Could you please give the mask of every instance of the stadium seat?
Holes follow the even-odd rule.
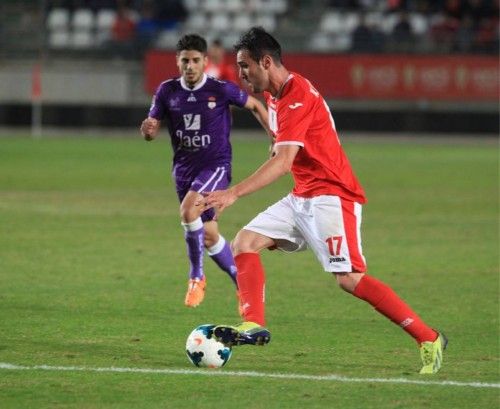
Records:
[[[320,30],[326,33],[343,35],[347,33],[351,33],[359,24],[359,16],[356,12],[343,13],[345,12],[330,11],[323,16],[320,23]]]
[[[320,30],[324,33],[337,33],[341,31],[343,23],[342,22],[342,17],[340,12],[334,11],[329,11],[324,14],[321,19],[319,26]]]
[[[183,4],[184,6],[190,13],[196,11],[200,6],[200,1],[198,0],[183,0]]]
[[[243,32],[251,28],[253,24],[251,17],[246,13],[242,13],[235,16],[233,20],[232,27],[234,31]]]
[[[332,40],[330,37],[330,35],[324,32],[318,31],[313,35],[309,44],[310,49],[314,51],[321,52],[328,52],[332,51]]]
[[[70,16],[69,10],[62,8],[55,8],[50,10],[47,18],[47,26],[50,30],[54,30],[65,29],[69,26]]]
[[[111,28],[116,17],[116,12],[111,9],[102,9],[97,12],[96,19],[96,41],[98,45],[105,44],[111,37]]]
[[[78,9],[74,11],[72,19],[72,28],[79,30],[90,30],[94,29],[95,21],[93,12],[89,9]]]
[[[224,4],[223,0],[204,0],[200,5],[206,12],[213,13],[213,14],[218,13],[224,11],[225,4]]]
[[[96,19],[96,28],[99,30],[110,30],[116,17],[116,11],[111,9],[102,9],[97,12]]]
[[[95,44],[95,40],[93,35],[90,30],[77,30],[72,33],[71,40],[71,46],[76,49],[87,49],[92,48]]]
[[[60,29],[58,30],[54,30],[49,33],[49,47],[52,49],[63,49],[68,47],[70,43],[70,34],[68,30],[64,29]]]
[[[380,29],[384,23],[385,18],[384,17],[383,13],[375,11],[373,12],[369,12],[365,14],[365,21],[368,26],[373,27]]]
[[[228,14],[220,12],[221,13],[217,13],[213,14],[210,20],[209,27],[210,30],[215,31],[221,33],[228,31],[230,28],[231,22],[229,17]]]
[[[392,33],[393,30],[399,19],[399,18],[398,14],[394,13],[384,16],[384,21],[380,28],[384,33],[388,34]]]
[[[359,14],[355,12],[349,12],[351,13],[346,13],[343,17],[343,32],[346,33],[352,33],[354,30],[359,24],[360,19],[359,18]]]
[[[225,6],[224,4],[225,9],[227,12],[237,14],[245,11],[245,4],[243,0],[225,0]]]
[[[164,30],[159,33],[159,34],[157,39],[155,43],[156,47],[160,48],[161,49],[175,49],[177,42],[179,38],[179,33],[175,30]]]
[[[334,36],[332,39],[332,46],[331,50],[334,52],[343,52],[347,51],[351,48],[352,42],[352,38],[350,34],[348,33],[345,33]]]
[[[352,44],[352,39],[350,33],[342,33],[330,34],[319,31],[312,38],[309,45],[312,50],[319,52],[344,52],[350,49]]]
[[[256,4],[255,5],[255,11],[262,11],[264,10],[272,14],[282,14],[286,12],[288,8],[288,4],[286,0],[254,0]]]
[[[274,14],[258,14],[254,21],[255,25],[261,26],[265,28],[267,31],[271,32],[275,31],[277,24],[276,19]]]
[[[427,18],[423,15],[419,13],[412,13],[409,15],[409,19],[413,32],[417,35],[424,35],[426,34],[429,27]]]
[[[235,44],[239,41],[241,35],[239,31],[231,31],[226,33],[225,33],[223,37],[222,38],[223,45],[226,49],[231,50]]]
[[[207,26],[207,18],[204,12],[199,12],[190,14],[185,23],[185,26],[187,30],[199,31],[203,31]]]

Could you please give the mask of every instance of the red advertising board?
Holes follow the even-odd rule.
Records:
[[[422,100],[476,101],[499,101],[499,63],[497,57],[481,56],[426,56],[404,55],[329,55],[307,54],[285,54],[284,62],[288,69],[299,72],[312,82],[325,98],[367,99]],[[153,93],[158,85],[164,80],[178,75],[174,52],[152,51],[147,54],[145,62],[146,88],[148,92]]]

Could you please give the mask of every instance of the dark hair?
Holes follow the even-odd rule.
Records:
[[[223,47],[223,43],[221,39],[217,38],[212,41],[212,46],[219,47]]]
[[[234,44],[234,50],[237,52],[241,50],[247,50],[251,58],[257,62],[259,62],[264,55],[270,55],[273,60],[277,65],[281,65],[282,61],[281,56],[281,47],[277,40],[273,36],[266,32],[264,28],[260,27],[252,27],[249,31],[242,35],[238,43]]]
[[[182,37],[178,41],[176,46],[176,50],[178,53],[184,50],[194,50],[206,54],[207,50],[207,43],[204,38],[197,34],[187,34]]]

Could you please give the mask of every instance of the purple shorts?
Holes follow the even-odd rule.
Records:
[[[200,193],[227,189],[231,180],[231,170],[229,166],[223,165],[216,167],[203,169],[190,179],[178,178],[175,179],[176,186],[176,190],[180,203],[189,191],[194,191]],[[214,209],[209,209],[202,213],[201,217],[203,222],[213,220],[215,213]]]

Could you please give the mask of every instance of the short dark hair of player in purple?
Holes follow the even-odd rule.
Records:
[[[184,50],[193,50],[198,51],[204,54],[208,53],[207,52],[207,43],[204,38],[197,34],[186,34],[179,39],[176,46],[176,51],[179,53]]]
[[[254,61],[259,62],[264,55],[270,55],[276,65],[279,66],[282,64],[281,52],[281,47],[277,40],[262,27],[253,27],[241,37],[239,41],[234,46],[234,50],[237,52],[241,50],[247,50],[250,56]]]

